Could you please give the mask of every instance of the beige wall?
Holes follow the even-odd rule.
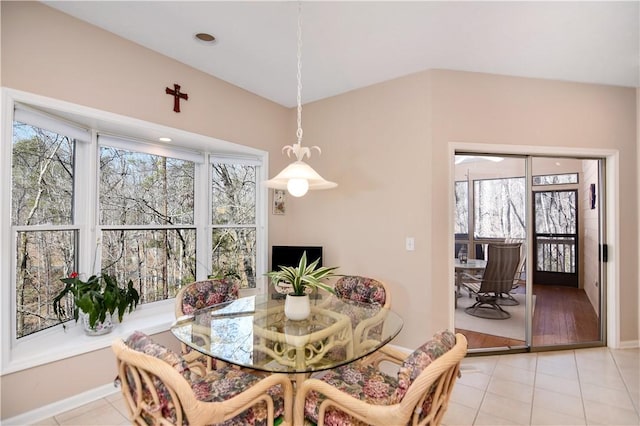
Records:
[[[431,164],[434,180],[447,172],[447,143],[453,141],[472,143],[519,145],[526,147],[542,147],[576,149],[604,148],[619,150],[619,200],[618,217],[608,217],[610,221],[618,220],[620,238],[618,247],[610,247],[610,257],[619,259],[620,307],[620,341],[638,342],[638,312],[636,304],[638,298],[637,255],[624,257],[623,253],[637,253],[638,245],[637,237],[638,221],[636,181],[636,102],[634,89],[615,87],[448,71],[431,71],[433,160]],[[437,224],[445,223],[447,213],[437,209],[432,213],[433,229],[431,236],[434,246],[441,246],[448,237],[448,228]],[[431,190],[435,205],[447,202],[447,188],[436,184]],[[436,283],[446,280],[448,271],[434,267],[429,282]],[[446,262],[446,253],[434,252],[434,263],[440,265]]]
[[[323,156],[312,158],[310,162],[323,177],[339,183],[338,189],[313,192],[301,199],[287,198],[287,215],[270,220],[270,232],[275,242],[283,244],[316,243],[324,245],[324,264],[340,266],[339,273],[372,276],[386,282],[391,287],[392,303],[402,314],[405,320],[404,329],[394,343],[409,347],[427,339],[428,332],[447,325],[447,307],[433,297],[427,271],[431,270],[431,246],[429,225],[431,149],[428,140],[428,107],[427,100],[428,74],[422,73],[307,105],[303,109],[305,145],[320,145]],[[405,237],[415,236],[415,251],[405,251]]]
[[[290,121],[290,110],[133,43],[36,2],[8,2],[2,1],[2,85],[131,117],[266,150],[277,150],[285,136],[286,123]],[[180,84],[182,91],[188,93],[190,100],[181,102],[181,113],[173,113],[173,98],[165,93],[165,87],[172,87],[174,83]]]
[[[612,148],[620,150],[621,197],[626,201],[620,213],[621,251],[637,254],[636,128],[635,91],[628,89],[445,71],[427,71],[307,105],[303,111],[305,146],[320,145],[324,153],[309,160],[319,173],[341,185],[335,190],[313,192],[301,199],[287,198],[287,215],[269,217],[270,244],[324,244],[327,264],[340,265],[340,272],[374,276],[387,282],[392,290],[394,307],[404,316],[406,326],[394,343],[412,348],[425,340],[435,331],[448,326],[452,307],[450,256],[449,170],[448,143],[454,141],[506,144]],[[294,112],[36,3],[2,2],[2,85],[271,151],[270,175],[284,167],[286,160],[279,152],[282,145],[294,142]],[[108,364],[108,352],[101,351],[2,377],[2,419],[80,392],[65,380],[69,371],[84,379],[84,391],[104,384],[114,373],[94,373],[96,362]],[[621,339],[638,340],[637,302],[638,298],[637,264],[632,259],[621,259]],[[171,101],[163,88],[176,82],[190,95],[180,115],[171,112]],[[405,251],[405,237],[415,237],[415,251]],[[38,376],[38,393],[29,381]]]
[[[137,45],[36,2],[9,2],[1,1],[1,85],[143,120],[278,153],[286,137],[292,111]],[[115,364],[110,348],[1,377],[1,418],[5,419],[111,382],[115,374]],[[164,87],[180,84],[190,99],[181,103],[181,114],[173,112],[173,99],[164,93]],[[271,165],[271,171],[284,166],[284,160],[278,154]],[[71,371],[77,380],[68,380]]]
[[[356,91],[304,106],[306,144],[323,146],[323,157],[312,162],[326,177],[341,183],[337,190],[312,194],[303,200],[289,200],[291,214],[281,218],[282,224],[270,227],[278,243],[314,242],[325,243],[327,263],[340,265],[344,273],[356,272],[374,276],[387,281],[392,289],[393,303],[405,316],[405,328],[394,342],[409,347],[416,346],[436,330],[449,326],[450,258],[449,175],[452,161],[449,157],[449,142],[477,143],[484,148],[489,144],[534,147],[567,148],[568,153],[583,148],[619,150],[620,199],[624,201],[617,212],[621,233],[618,247],[612,247],[610,253],[637,253],[636,166],[635,89],[438,70],[431,70]],[[634,342],[638,339],[637,315],[638,283],[635,257],[620,256],[620,340]],[[405,236],[416,237],[416,251],[404,251]]]

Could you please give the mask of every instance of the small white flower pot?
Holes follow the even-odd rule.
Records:
[[[284,311],[287,318],[295,321],[304,320],[308,318],[311,312],[310,304],[309,295],[298,296],[290,294],[286,295]]]

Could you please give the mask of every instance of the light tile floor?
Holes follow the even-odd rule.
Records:
[[[574,350],[466,358],[462,364],[462,376],[456,383],[443,423],[448,426],[459,425],[640,425],[640,349],[611,350],[606,347]]]
[[[461,425],[640,425],[640,349],[628,349],[612,350],[605,348],[593,348],[566,351],[475,357],[463,360],[461,377],[455,385],[448,410],[443,422],[446,426]],[[128,425],[126,406],[120,394],[115,394],[42,421],[37,425]]]

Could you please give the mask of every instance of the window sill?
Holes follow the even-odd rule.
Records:
[[[87,336],[81,324],[72,321],[67,323],[66,330],[59,326],[49,330],[25,337],[17,341],[3,360],[1,375],[4,375],[97,350],[109,347],[115,339],[120,337],[125,338],[137,330],[150,334],[154,334],[168,330],[175,319],[174,304],[174,299],[152,304],[139,306],[134,313],[125,315],[123,323],[118,323],[116,318],[113,331],[101,336]]]

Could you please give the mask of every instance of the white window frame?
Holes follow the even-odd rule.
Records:
[[[24,104],[38,111],[48,112],[72,122],[91,125],[91,148],[80,154],[85,158],[97,158],[97,133],[119,134],[146,141],[161,152],[165,149],[178,151],[181,147],[190,152],[196,151],[203,154],[203,167],[196,167],[196,192],[209,187],[209,155],[221,156],[238,160],[251,159],[259,164],[256,171],[257,183],[267,179],[268,163],[268,152],[261,150],[116,114],[9,88],[1,88],[0,119],[0,178],[4,184],[0,186],[0,280],[3,284],[0,288],[0,376],[32,367],[108,347],[115,338],[129,336],[135,329],[152,334],[168,330],[174,319],[174,298],[139,306],[132,314],[127,314],[122,324],[117,325],[112,333],[102,336],[87,337],[80,326],[71,321],[66,324],[66,331],[59,325],[16,340],[13,320],[15,308],[15,235],[11,225],[11,166],[14,108],[16,103]],[[260,279],[267,270],[268,248],[267,224],[268,216],[268,191],[263,185],[256,185],[256,230],[257,234],[256,261],[257,286],[252,293],[267,292],[266,280]],[[210,213],[202,214],[209,211],[210,201],[208,197],[201,197],[194,207],[196,211],[194,219],[197,230],[197,250],[206,250],[211,238],[199,238],[210,233]],[[95,250],[95,242],[101,231],[97,224],[97,218],[87,215],[78,219],[75,226],[84,227],[85,233],[92,236],[81,239],[79,250]],[[78,194],[94,194],[89,201],[97,207],[97,193],[89,186],[97,184],[97,170],[90,170],[91,175],[96,175],[95,183],[79,183]],[[168,136],[175,140],[174,145],[151,142],[162,136]],[[206,266],[197,264],[197,279],[206,278]],[[80,268],[93,267],[83,263]]]

